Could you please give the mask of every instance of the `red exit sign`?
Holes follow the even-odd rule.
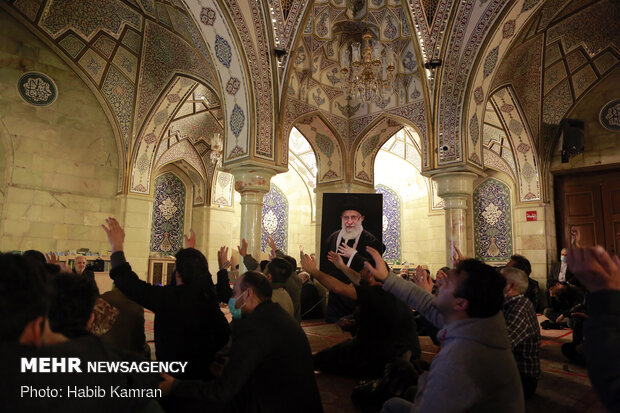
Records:
[[[537,211],[526,211],[526,221],[537,221]]]

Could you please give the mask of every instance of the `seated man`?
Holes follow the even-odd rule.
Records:
[[[535,392],[540,374],[540,330],[537,319],[536,313],[530,301],[523,295],[528,285],[527,275],[522,271],[516,268],[504,268],[501,272],[506,280],[506,286],[504,290],[505,301],[503,306],[503,310],[512,349],[521,378],[525,399],[529,399]]]
[[[125,234],[116,219],[109,217],[106,221],[108,227],[102,224],[112,248],[110,277],[114,280],[115,285],[128,297],[140,305],[155,313],[154,327],[156,356],[159,361],[177,361],[188,362],[185,372],[179,373],[179,377],[198,379],[212,379],[209,367],[214,360],[215,353],[228,342],[230,328],[227,321],[220,309],[205,257],[201,252],[192,248],[181,249],[176,255],[176,261],[172,280],[174,284],[165,286],[153,286],[139,279],[125,260],[123,249]]]
[[[561,250],[560,261],[553,264],[549,273],[547,276],[547,290],[559,283],[564,284],[568,283],[572,284],[576,281],[573,274],[568,269],[566,261],[567,248],[564,248]]]
[[[376,279],[384,281],[383,288],[415,308],[440,329],[441,348],[431,364],[429,372],[422,374],[418,380],[417,392],[413,403],[400,398],[392,398],[384,404],[382,412],[484,412],[523,413],[524,403],[519,374],[514,357],[510,350],[510,344],[503,315],[500,311],[504,300],[503,293],[505,279],[491,267],[473,259],[469,259],[459,262],[446,278],[439,280],[439,291],[436,297],[414,284],[406,281],[394,274],[390,274],[380,254],[375,250],[368,248],[375,261],[374,266],[367,262],[366,266]]]
[[[302,282],[301,297],[300,295],[302,319],[306,320],[315,319],[322,319],[324,315],[322,304],[323,299],[320,294],[309,273],[301,271],[298,276]]]
[[[573,328],[574,321],[572,318],[572,313],[581,313],[584,309],[584,294],[580,287],[567,284],[561,284],[559,283],[549,289],[549,300],[548,307],[544,309],[543,313],[549,320],[541,323],[542,329],[560,329],[564,327]]]
[[[402,302],[383,290],[380,283],[365,269],[358,273],[347,267],[339,254],[330,251],[329,258],[337,268],[351,278],[354,283],[346,284],[335,278],[318,270],[315,262],[306,254],[302,260],[302,268],[333,292],[357,301],[359,308],[357,326],[357,333],[354,338],[314,354],[315,369],[328,373],[365,378],[375,378],[383,375],[385,365],[401,357],[410,360],[419,359],[421,354],[415,321],[411,310]]]
[[[544,304],[542,301],[540,289],[538,281],[537,281],[530,277],[531,271],[532,271],[530,262],[527,258],[521,255],[512,255],[505,267],[512,267],[520,269],[526,273],[528,277],[528,286],[527,291],[523,294],[533,303],[536,313],[542,312]]]
[[[203,401],[210,404],[214,411],[251,412],[322,412],[322,406],[313,370],[311,351],[306,335],[296,321],[279,306],[271,301],[272,289],[269,280],[260,273],[251,271],[244,274],[237,279],[229,306],[234,319],[230,358],[220,377],[208,382],[176,380],[167,375],[160,386],[165,393],[176,397]]]
[[[95,280],[94,273],[91,269],[87,269],[87,261],[85,256],[78,255],[75,259],[74,263],[74,267],[72,272],[77,275],[82,275],[94,281]]]

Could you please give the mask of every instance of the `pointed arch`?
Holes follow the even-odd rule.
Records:
[[[418,129],[414,124],[407,120],[391,114],[383,114],[365,128],[353,145],[352,150],[353,151],[351,168],[354,172],[353,176],[353,180],[361,183],[369,184],[373,184],[374,170],[374,164],[377,153],[385,143],[396,133],[406,125],[420,135]],[[424,139],[421,135],[419,139]]]
[[[293,126],[297,128],[311,145],[317,158],[317,184],[338,181],[345,179],[346,152],[342,141],[329,122],[322,113],[317,111],[302,116],[295,121]]]
[[[516,176],[519,186],[519,198],[521,202],[534,201],[542,200],[540,167],[536,151],[536,147],[529,126],[525,120],[524,114],[512,87],[508,86],[498,90],[490,97],[490,101],[509,141],[516,164]]]

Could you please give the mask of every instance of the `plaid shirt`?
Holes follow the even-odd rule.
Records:
[[[519,295],[506,299],[503,306],[504,315],[511,344],[511,348],[516,360],[519,372],[525,376],[536,377],[540,376],[540,361],[539,357],[540,343],[540,331],[535,311],[531,301],[523,295]]]

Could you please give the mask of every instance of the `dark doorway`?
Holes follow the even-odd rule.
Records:
[[[620,233],[620,169],[616,168],[612,170],[573,173],[555,176],[555,183],[556,226],[559,248],[570,247],[570,227],[578,227],[581,233],[581,246],[601,245],[613,253],[620,250],[619,239],[615,236]]]

